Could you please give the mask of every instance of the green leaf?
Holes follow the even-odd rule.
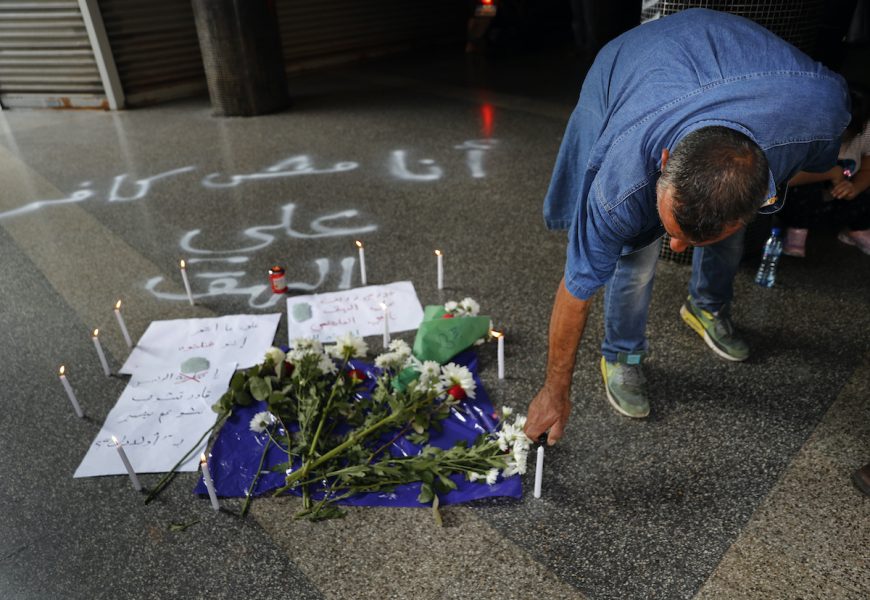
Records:
[[[421,487],[421,491],[417,498],[417,501],[422,504],[428,504],[433,501],[434,493],[432,487],[427,483],[423,483]]]
[[[183,523],[171,522],[168,527],[169,531],[176,532],[182,532],[194,525],[200,522],[198,519],[188,523]]]
[[[242,390],[244,386],[246,379],[244,372],[236,372],[231,379],[230,384],[230,389],[237,392]]]
[[[253,397],[257,400],[262,401],[266,400],[271,392],[271,386],[268,380],[260,377],[253,377],[249,380],[250,384],[250,391]]]
[[[243,389],[242,390],[235,392],[235,402],[240,406],[246,406],[250,405],[253,401],[251,394],[247,390]]]
[[[441,484],[449,490],[455,490],[457,487],[456,483],[451,479],[443,474],[439,474],[438,476]]]

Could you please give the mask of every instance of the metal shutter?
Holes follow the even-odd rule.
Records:
[[[309,0],[276,0],[276,7],[279,20],[285,64],[290,71],[319,65],[350,61],[443,41],[464,41],[468,4],[463,0],[332,0],[328,2]]]
[[[206,83],[191,3],[184,0],[100,0],[99,5],[127,103],[132,106],[206,93]]]
[[[76,0],[31,0],[22,2],[8,1],[0,2],[0,102],[5,106],[88,107],[107,106],[103,86],[79,5]]]

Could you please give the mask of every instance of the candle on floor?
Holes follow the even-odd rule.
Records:
[[[125,321],[121,312],[121,307],[122,301],[119,299],[116,304],[114,310],[115,315],[124,338],[129,348],[133,348],[133,344],[126,325]]]
[[[361,241],[354,241],[358,248],[360,269],[361,285],[367,285],[367,280],[364,245]]]
[[[100,362],[106,376],[110,376],[111,374],[108,364],[99,339],[99,329],[95,329],[93,332],[92,337]]]
[[[443,254],[440,250],[436,249],[435,254],[437,258],[437,289],[441,290],[443,287],[444,274],[443,267]]]
[[[388,307],[385,303],[381,303],[381,307],[383,311],[384,328],[383,335],[383,345],[385,349],[390,343],[389,313]]]
[[[205,454],[201,454],[201,468],[204,482],[211,502],[212,507],[216,512],[221,508],[215,491],[214,486],[207,463]]]
[[[70,384],[65,375],[65,366],[61,364],[59,371],[59,377],[64,387],[76,414],[80,418],[84,417],[83,412]]]
[[[534,488],[534,492],[533,494],[536,499],[541,497],[542,480],[544,460],[544,445],[539,445],[537,449],[537,455],[535,477]]]
[[[497,338],[497,354],[498,376],[499,379],[504,379],[505,375],[504,362],[504,342],[505,338],[503,333],[496,331],[492,331],[492,336]]]
[[[182,277],[186,292],[191,306],[194,306],[194,301],[186,270],[186,263],[184,259],[181,259],[179,263]]]
[[[127,471],[134,489],[141,492],[142,486],[119,440],[112,434],[111,438],[115,445],[117,451]]]

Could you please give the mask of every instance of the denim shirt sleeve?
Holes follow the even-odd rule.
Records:
[[[580,204],[578,217],[573,222],[568,234],[567,257],[565,272],[565,287],[575,297],[582,300],[588,299],[601,287],[605,285],[612,275],[624,244],[625,236],[621,230],[619,221],[615,214],[604,209],[602,202],[593,186],[589,201]]]

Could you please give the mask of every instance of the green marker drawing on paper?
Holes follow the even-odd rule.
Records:
[[[310,304],[302,302],[304,303],[294,304],[291,311],[292,312],[292,316],[295,322],[300,323],[304,322],[312,318],[312,308]]]
[[[210,363],[205,357],[192,357],[185,360],[181,365],[180,369],[182,373],[191,374],[197,373],[208,370]]]

